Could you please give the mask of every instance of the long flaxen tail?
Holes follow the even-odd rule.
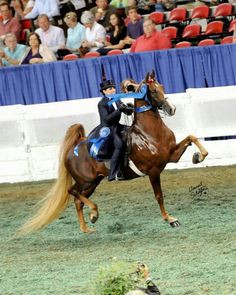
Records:
[[[19,230],[19,234],[27,234],[37,230],[47,225],[57,218],[62,211],[67,207],[70,197],[68,191],[72,184],[72,178],[65,166],[65,161],[69,151],[72,147],[76,145],[79,141],[84,139],[85,135],[84,128],[82,124],[73,124],[67,131],[63,142],[61,146],[60,154],[59,159],[59,164],[58,177],[55,184],[42,201],[43,204],[36,214],[23,225]]]

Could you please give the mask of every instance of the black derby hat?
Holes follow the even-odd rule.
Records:
[[[101,92],[106,89],[112,87],[116,88],[115,84],[113,80],[105,80],[101,83],[100,84],[100,90]]]

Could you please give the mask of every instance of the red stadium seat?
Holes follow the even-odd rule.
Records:
[[[79,58],[78,57],[76,54],[68,54],[64,56],[63,59],[63,60],[67,61],[71,60],[75,60]]]
[[[227,36],[222,39],[221,40],[221,44],[229,44],[233,43],[233,36]]]
[[[200,25],[196,23],[197,24],[191,24],[186,26],[184,29],[182,36],[182,38],[190,38],[195,37],[199,35],[200,35],[201,31],[201,27]]]
[[[99,57],[100,55],[100,53],[96,52],[87,52],[84,56],[84,58],[88,58]]]
[[[198,46],[206,46],[215,45],[215,41],[212,39],[203,39],[205,40],[201,40],[198,44]]]
[[[153,20],[154,21],[156,25],[162,23],[164,19],[164,13],[162,12],[158,12],[158,11],[156,12],[151,12],[153,13],[149,14],[149,18]]]
[[[219,4],[216,8],[215,12],[214,13],[214,17],[224,17],[228,16],[232,14],[232,4],[228,3],[221,3],[223,4]]]
[[[123,54],[123,51],[119,49],[115,49],[110,51],[106,54],[109,55],[116,55]]]
[[[170,11],[169,20],[170,22],[177,21],[184,21],[186,19],[186,15],[187,11],[186,8],[182,7],[177,7]]]
[[[171,26],[164,28],[161,32],[166,35],[169,39],[175,39],[177,36],[177,30],[179,30],[175,27]]]
[[[21,28],[20,39],[20,43],[25,43],[27,39],[27,34],[29,34],[32,30],[32,23],[30,19],[22,19],[24,20],[20,20]]]
[[[191,43],[187,41],[182,41],[178,43],[175,45],[175,48],[184,48],[191,47]]]
[[[228,32],[233,32],[236,25],[236,19],[235,19],[231,21],[229,27]]]
[[[208,23],[205,34],[207,35],[212,34],[222,33],[223,31],[223,25],[224,25],[222,21],[215,21]]]
[[[199,6],[194,8],[191,15],[191,19],[203,19],[208,18],[209,14],[209,10],[210,11],[208,6],[204,5],[203,6]]]

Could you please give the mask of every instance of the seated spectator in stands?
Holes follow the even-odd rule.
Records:
[[[39,36],[37,33],[31,32],[28,39],[28,43],[29,47],[27,49],[20,62],[20,64],[35,64],[49,62],[55,61],[57,60],[53,52],[46,46],[41,44],[41,41]]]
[[[111,5],[116,8],[124,8],[129,6],[129,1],[127,0],[113,0],[110,2],[110,6]]]
[[[86,29],[85,34],[85,41],[82,42],[82,48],[86,48],[90,51],[95,51],[99,48],[103,47],[105,43],[106,33],[106,31],[104,27],[96,22],[93,13],[90,11],[84,11],[81,17],[81,21],[84,25]]]
[[[162,3],[165,11],[170,11],[176,7],[176,1],[174,0],[162,0]]]
[[[233,43],[236,43],[236,23],[234,27],[233,38]]]
[[[136,0],[136,4],[138,9],[138,13],[142,15],[150,14],[150,13],[155,11],[155,7],[156,1],[154,0]]]
[[[130,21],[127,26],[127,34],[126,38],[122,41],[120,43],[121,46],[123,46],[123,48],[128,47],[126,46],[130,47],[134,41],[144,33],[143,30],[143,20],[140,16],[137,11],[137,8],[134,6],[132,6],[128,8],[128,17],[130,20]]]
[[[110,50],[115,49],[123,49],[123,46],[120,45],[120,41],[124,39],[125,38],[127,33],[127,29],[124,23],[124,21],[120,16],[119,14],[115,13],[113,13],[110,17],[110,25],[111,29],[109,35],[110,35],[110,39],[109,41],[105,41],[105,46],[96,50],[102,55],[106,55]]]
[[[19,39],[21,30],[21,26],[18,19],[14,17],[12,17],[12,11],[10,6],[7,2],[3,2],[1,3],[0,4],[0,13],[2,17],[1,21],[0,22],[0,37],[2,40],[4,39],[6,34],[9,33],[14,33],[18,41]]]
[[[116,8],[111,5],[109,5],[107,0],[96,0],[96,7],[93,7],[90,11],[94,14],[96,22],[97,22],[103,26],[108,31],[109,29],[110,15],[116,12]]]
[[[21,62],[20,61],[26,50],[26,46],[22,44],[17,44],[17,40],[15,35],[13,33],[10,33],[6,34],[4,42],[6,47],[5,47],[3,51],[0,51],[0,57],[2,58],[2,62],[3,66],[12,66],[17,65]]]
[[[13,7],[15,11],[17,17],[20,18],[24,18],[24,16],[31,12],[33,8],[35,1],[33,0],[12,0],[11,3],[11,7]]]
[[[86,2],[83,0],[59,0],[59,4],[62,3],[60,6],[60,13],[63,17],[69,12],[75,12],[77,15],[77,19],[80,19],[81,15],[84,10],[86,10]]]
[[[160,12],[166,11],[170,11],[175,8],[175,3],[177,3],[173,0],[156,0],[155,9],[155,11],[162,11]]]
[[[49,18],[46,14],[42,14],[38,17],[37,21],[39,28],[34,31],[39,35],[39,36],[43,45],[45,45],[49,48],[55,53],[56,53],[58,49],[64,46],[65,46],[65,40],[64,31],[60,27],[54,26],[50,24]]]
[[[65,16],[64,20],[67,26],[68,25],[66,46],[61,46],[58,52],[58,56],[63,56],[70,53],[78,53],[82,43],[85,39],[85,28],[82,24],[77,21],[77,16],[75,12],[68,12]]]
[[[130,52],[140,52],[147,51],[164,49],[168,49],[172,47],[170,39],[167,37],[162,33],[157,31],[156,28],[155,23],[150,19],[148,18],[144,20],[143,27],[144,31],[144,35],[140,36],[137,40],[134,41],[131,47]]]
[[[31,12],[30,12],[23,17],[26,19],[33,19],[37,17],[37,16],[41,14],[45,14],[48,15],[49,19],[51,19],[55,16],[57,16],[60,14],[59,11],[59,5],[58,0],[35,0],[35,3],[33,8]]]

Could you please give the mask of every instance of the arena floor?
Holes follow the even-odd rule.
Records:
[[[65,295],[70,294],[93,295],[94,280],[99,267],[107,264],[115,257],[120,260],[133,261],[142,261],[147,263],[162,295],[206,294],[223,295],[236,295],[236,267],[235,263],[236,247],[236,237],[235,233],[236,223],[235,214],[236,210],[236,166],[225,166],[183,170],[173,170],[165,171],[162,175],[162,185],[166,202],[166,207],[170,213],[179,219],[182,227],[172,228],[161,219],[159,209],[147,177],[127,182],[109,183],[105,180],[98,188],[92,199],[98,204],[100,211],[100,218],[94,226],[96,232],[92,234],[82,234],[79,230],[73,201],[59,219],[44,229],[26,237],[20,237],[14,236],[17,229],[35,210],[35,205],[51,186],[52,182],[26,183],[10,185],[6,184],[0,186],[0,225],[1,231],[0,250],[0,295],[42,295],[52,294]],[[89,210],[86,207],[85,212],[87,220]]]

